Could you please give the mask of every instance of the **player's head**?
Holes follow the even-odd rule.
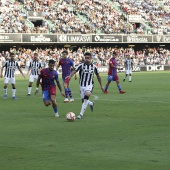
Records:
[[[126,54],[126,58],[130,59],[130,55],[128,54]]]
[[[90,64],[92,63],[92,54],[90,52],[86,52],[84,53],[85,63],[89,65]]]
[[[37,61],[38,59],[38,53],[34,53],[34,60]]]
[[[54,60],[50,59],[49,62],[48,66],[50,71],[54,70],[55,62]]]
[[[65,50],[62,52],[62,57],[65,58],[67,58],[68,52],[69,51]]]
[[[114,51],[113,50],[112,57],[114,58],[118,57],[117,56],[116,52]]]
[[[15,54],[14,53],[10,53],[10,57],[12,61],[15,59]]]

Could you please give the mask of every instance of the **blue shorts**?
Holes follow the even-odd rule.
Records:
[[[50,101],[51,99],[50,95],[49,90],[44,90],[46,91],[42,91],[42,95],[44,103],[46,101]]]
[[[44,102],[47,101],[51,101],[51,95],[56,95],[56,88],[57,87],[53,86],[48,90],[46,90],[42,91],[43,100]]]
[[[107,80],[108,81],[110,82],[113,81],[119,80],[118,75],[113,75],[115,76],[111,75],[108,75]]]

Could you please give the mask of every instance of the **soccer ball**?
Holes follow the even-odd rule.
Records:
[[[75,120],[76,116],[73,112],[69,112],[66,114],[66,118],[68,121],[72,121],[71,122]]]

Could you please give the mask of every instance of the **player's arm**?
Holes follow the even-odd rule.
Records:
[[[131,63],[131,67],[133,70],[133,60]]]
[[[104,92],[105,91],[102,85],[102,83],[101,78],[99,74],[95,75],[97,76],[97,79],[100,85],[102,91]]]
[[[124,61],[124,67],[126,70],[126,61]]]
[[[75,67],[73,65],[71,68],[71,72],[75,70]],[[77,78],[77,74],[75,72],[74,77],[75,81]]]
[[[65,97],[65,95],[62,91],[61,85],[59,81],[60,80],[56,80],[57,85],[59,90],[60,90],[61,95]]]
[[[38,68],[38,74],[40,74],[40,71],[43,69],[42,64],[41,62]]]
[[[36,84],[36,88],[35,95],[38,94],[40,81],[41,78],[39,74],[38,77]]]
[[[77,74],[75,74],[74,78],[76,81],[77,77]]]
[[[77,71],[73,70],[70,75],[65,78],[64,87],[68,85],[71,79],[76,73],[76,72]]]
[[[28,75],[31,69],[31,61],[28,68],[28,71],[27,73]]]
[[[66,77],[64,84],[65,85],[67,85],[71,79],[76,73],[76,72],[80,70],[82,66],[82,64],[78,64],[80,65],[76,66],[76,68],[72,71],[70,75]]]
[[[103,87],[101,78],[99,74],[99,72],[97,68],[95,68],[94,72],[95,72],[97,79],[100,85],[102,91],[104,92],[105,91]]]
[[[110,67],[115,68],[117,69],[118,67],[114,65],[114,62],[110,60],[109,63]]]
[[[76,72],[77,71],[73,70],[70,75],[65,78],[68,79],[70,80],[76,73]]]
[[[75,68],[73,60],[70,60],[71,69],[70,67],[72,73],[73,70],[75,70]],[[75,72],[74,77],[75,81],[77,78],[77,74]]]

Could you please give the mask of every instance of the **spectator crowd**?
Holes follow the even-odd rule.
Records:
[[[170,50],[163,48],[149,48],[137,51],[136,50],[135,52],[133,48],[115,48],[117,49],[110,47],[106,48],[102,47],[88,47],[84,48],[79,47],[78,49],[73,51],[68,49],[68,57],[74,61],[75,65],[76,65],[83,61],[84,59],[84,52],[88,51],[92,53],[93,61],[97,66],[107,66],[110,58],[112,57],[113,51],[116,51],[117,55],[118,65],[120,67],[124,66],[124,61],[128,53],[130,55],[133,60],[134,66],[151,65],[166,65],[170,64]],[[16,60],[18,60],[20,64],[20,67],[24,67],[28,68],[29,62],[32,58],[35,52],[39,54],[39,59],[43,61],[48,62],[49,59],[53,59],[57,62],[58,62],[64,49],[65,48],[53,48],[55,49],[48,48],[46,49],[38,48],[35,50],[28,49],[24,48],[21,48],[17,50],[15,48],[11,48],[10,51],[2,51],[0,54],[0,59],[1,65],[9,57],[9,53],[12,52],[16,54]]]
[[[142,0],[144,1],[139,0],[135,1],[135,0],[78,0],[34,0],[36,1],[28,0],[0,0],[0,33],[65,33],[63,34],[72,33],[80,33],[84,34],[91,33],[119,34],[129,34],[133,33],[144,34],[160,34],[158,33],[166,34],[170,34],[170,9],[165,6],[170,6],[170,2],[166,0],[161,1],[153,0]],[[29,19],[29,12],[36,12],[41,14],[42,24],[38,25],[33,24]],[[128,17],[130,15],[140,15],[141,19],[140,23],[133,23],[129,22]]]

